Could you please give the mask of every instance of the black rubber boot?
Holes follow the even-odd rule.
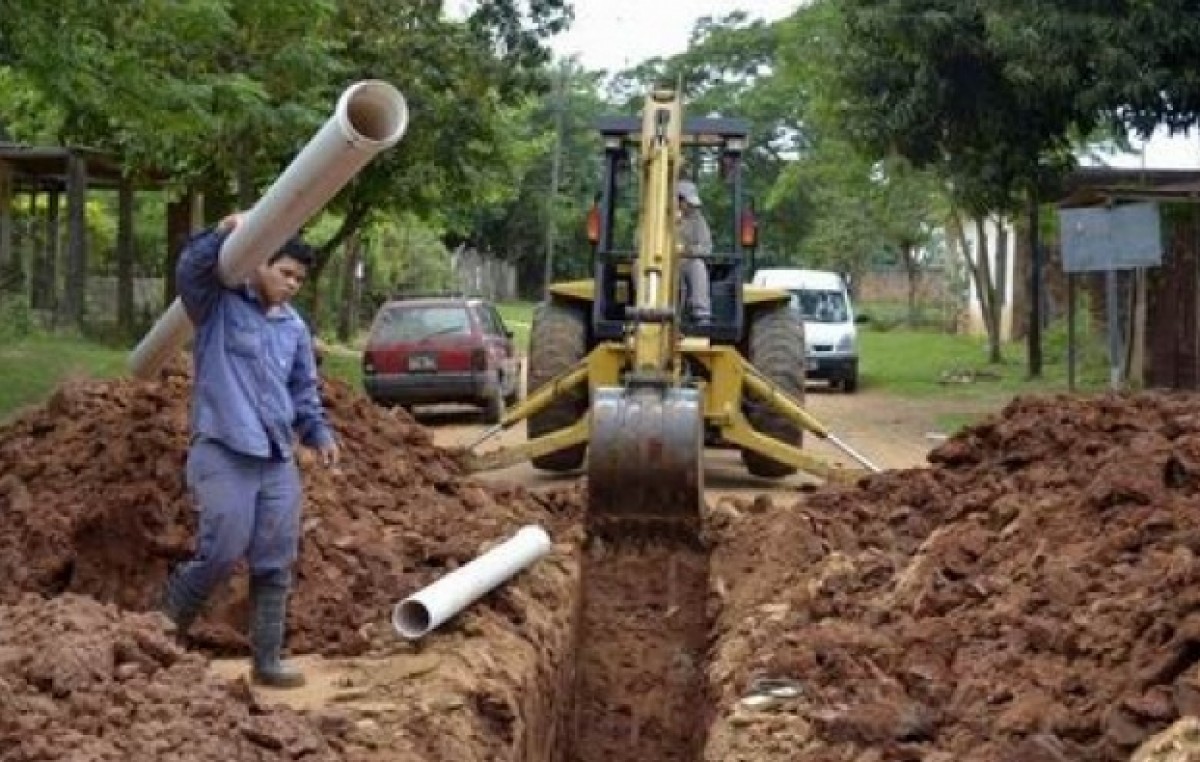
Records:
[[[191,593],[172,576],[168,578],[160,603],[160,609],[171,621],[175,626],[176,630],[175,634],[181,643],[186,643],[188,632],[202,610],[205,602],[204,598],[198,597]]]
[[[250,640],[252,651],[251,681],[256,684],[276,688],[295,688],[305,685],[304,675],[294,667],[280,660],[284,638],[288,590],[287,586],[269,585],[251,582],[251,609]]]

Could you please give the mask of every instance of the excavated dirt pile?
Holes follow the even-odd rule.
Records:
[[[190,382],[186,368],[173,368],[155,382],[89,381],[66,384],[45,404],[0,427],[0,759],[16,762],[49,759],[375,759],[500,758],[517,746],[550,737],[551,727],[536,726],[537,687],[552,680],[566,651],[563,642],[575,593],[569,549],[580,541],[581,495],[577,486],[537,495],[518,487],[481,486],[470,479],[405,412],[381,410],[339,383],[327,383],[322,393],[343,447],[343,463],[332,471],[301,455],[306,494],[302,544],[288,626],[291,651],[345,657],[332,708],[298,716],[257,705],[243,682],[207,677],[204,654],[180,651],[165,635],[166,619],[154,610],[169,567],[190,555],[196,515],[183,481]],[[561,554],[489,594],[440,629],[435,644],[418,647],[398,640],[388,620],[395,601],[444,575],[530,522],[547,528]],[[219,594],[192,634],[209,654],[245,654],[246,584],[244,572]],[[501,643],[508,653],[502,663],[494,654]]]
[[[185,370],[175,369],[156,382],[88,381],[63,385],[45,406],[25,413],[0,431],[0,602],[13,603],[29,592],[52,597],[70,591],[136,611],[153,609],[170,566],[189,556],[196,514],[183,482],[190,380]],[[399,598],[477,556],[486,545],[509,536],[524,523],[540,523],[559,541],[578,523],[581,497],[569,489],[545,497],[517,488],[484,488],[469,481],[449,455],[433,446],[429,434],[402,411],[382,411],[335,381],[324,387],[326,406],[344,449],[341,467],[328,470],[303,453],[300,462],[307,490],[302,546],[289,621],[290,649],[334,655],[363,653],[374,636],[390,636],[389,609]],[[245,575],[238,573],[195,630],[198,641],[215,653],[244,653]],[[512,627],[518,627],[522,614],[501,589],[482,605]]]
[[[204,658],[184,651],[165,635],[158,614],[132,614],[87,598],[68,594],[48,602],[32,595],[13,605],[0,605],[0,760],[103,760],[152,759],[163,761],[288,760],[301,758],[315,762],[341,759],[345,723],[312,721],[289,710],[257,705],[244,683],[226,683],[208,675]]]
[[[997,418],[959,434],[931,454],[932,469],[881,474],[852,487],[814,492],[792,506],[772,506],[766,501],[719,506],[715,531],[721,542],[713,558],[714,588],[726,594],[709,677],[727,710],[711,736],[706,759],[771,759],[872,762],[887,760],[1014,762],[1125,760],[1138,744],[1182,715],[1200,715],[1200,398],[1193,396],[1144,395],[1083,400],[1066,397],[1016,400]]]

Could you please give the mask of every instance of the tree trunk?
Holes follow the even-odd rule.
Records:
[[[993,281],[993,296],[991,304],[993,325],[995,326],[998,346],[1003,333],[1003,316],[1006,292],[1008,261],[1008,232],[1002,218],[997,219],[996,259],[997,263],[995,277]]]
[[[339,313],[337,335],[340,342],[347,343],[352,339],[357,327],[356,323],[357,313],[357,280],[356,276],[361,256],[361,235],[357,232],[347,239],[343,247],[344,257],[341,285],[341,302],[339,306]]]
[[[87,172],[85,160],[72,154],[68,160],[67,194],[68,198],[68,216],[65,299],[63,304],[65,321],[83,331],[86,312],[87,258],[87,236],[85,206],[87,194]]]
[[[907,286],[907,324],[913,328],[917,323],[918,318],[917,309],[917,300],[920,272],[915,255],[915,247],[911,244],[906,243],[901,246],[901,259],[906,272]]]
[[[195,230],[202,224],[203,214],[203,199],[194,189],[188,188],[181,197],[168,203],[166,216],[167,230],[167,248],[163,282],[163,306],[169,305],[176,297],[175,280],[175,272],[179,256],[184,245]]]
[[[117,326],[122,335],[128,335],[132,333],[134,319],[133,276],[134,262],[133,239],[133,187],[128,177],[121,179],[118,194],[118,224],[116,249],[117,265]]]
[[[990,271],[986,230],[983,219],[975,217],[976,230],[979,241],[978,250],[973,252],[966,238],[965,229],[957,213],[951,213],[953,232],[958,238],[966,265],[980,302],[980,311],[989,343],[989,363],[999,363],[1003,361],[1000,349],[1000,340],[998,328],[990,305],[996,299]]]
[[[986,227],[986,216],[978,216],[975,221],[979,245],[976,254],[977,275],[978,279],[977,288],[980,296],[981,310],[989,345],[989,363],[998,364],[1002,362],[1000,328],[996,308],[997,297],[991,265],[990,247]]]

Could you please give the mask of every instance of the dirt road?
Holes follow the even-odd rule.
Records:
[[[947,414],[982,414],[989,409],[968,403],[937,400],[912,400],[872,390],[847,395],[814,385],[808,391],[806,403],[809,411],[833,433],[881,468],[890,469],[925,466],[927,452],[939,444],[949,432],[938,430],[938,419]],[[727,495],[748,496],[798,488],[810,480],[802,473],[777,482],[752,476],[745,471],[736,450],[709,450],[706,454],[705,477],[711,500]],[[437,444],[448,447],[459,446],[476,438],[484,429],[477,412],[465,407],[443,406],[417,410],[418,420],[430,428]],[[516,483],[531,487],[536,487],[569,482],[579,475],[548,475],[523,463],[511,468],[482,475],[487,481]],[[805,438],[805,449],[826,462],[847,466],[853,462],[829,443],[810,435]],[[497,439],[503,444],[524,441],[523,427],[516,427]]]

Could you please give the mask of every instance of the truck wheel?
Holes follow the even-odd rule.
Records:
[[[758,312],[752,319],[749,335],[748,361],[766,378],[802,403],[804,399],[805,381],[805,341],[803,324],[785,304]],[[743,400],[743,412],[755,430],[796,447],[802,444],[802,428],[783,417],[758,400],[748,397]],[[773,460],[753,451],[742,449],[742,460],[748,471],[757,477],[780,478],[795,473],[796,467]]]
[[[490,394],[484,402],[483,409],[483,422],[489,425],[493,425],[500,422],[506,412],[506,404],[502,388],[498,385],[494,391]]]
[[[511,407],[516,405],[524,399],[522,391],[524,383],[524,372],[523,363],[518,366],[517,375],[513,382],[510,394],[505,397],[505,402],[507,406]]]
[[[842,381],[842,388],[844,392],[850,394],[856,392],[858,388],[858,374],[856,369]]]
[[[574,366],[587,355],[587,329],[584,310],[552,301],[539,303],[534,312],[531,327],[527,384],[529,394],[533,393],[557,376]],[[588,402],[586,389],[578,388],[528,419],[528,432],[531,439],[568,427],[587,413]],[[531,459],[533,465],[542,470],[560,472],[577,469],[583,464],[586,450],[583,444]]]

